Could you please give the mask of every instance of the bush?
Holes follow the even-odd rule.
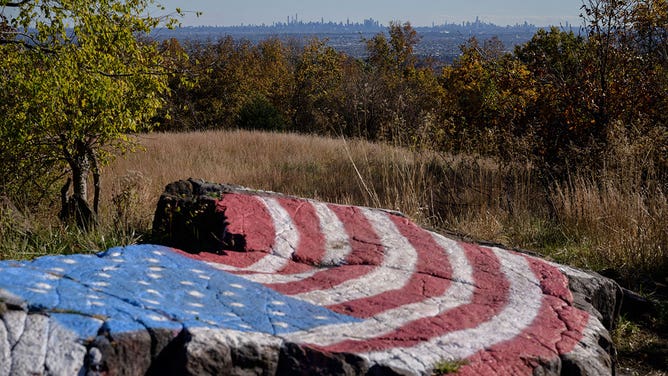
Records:
[[[263,95],[255,95],[240,109],[237,121],[237,126],[242,129],[271,131],[278,131],[286,129],[286,124],[281,114],[275,106]]]

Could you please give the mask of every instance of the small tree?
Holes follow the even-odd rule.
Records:
[[[9,6],[17,10],[9,15],[10,32],[3,28],[0,68],[2,96],[5,115],[0,118],[3,157],[12,162],[20,162],[14,168],[23,168],[27,177],[39,178],[40,171],[63,172],[68,178],[62,189],[62,219],[75,218],[81,227],[89,227],[94,221],[99,208],[100,186],[100,167],[112,157],[132,148],[131,134],[151,127],[150,120],[162,104],[162,95],[167,87],[167,75],[155,44],[145,41],[149,32],[165,21],[169,27],[174,24],[174,19],[149,16],[155,9],[152,0],[63,0],[10,2],[0,0],[0,6]],[[13,152],[30,153],[29,165],[21,165],[20,158],[11,158]],[[93,205],[89,205],[88,182],[92,173],[94,186]],[[8,178],[5,184],[17,184],[16,175]]]

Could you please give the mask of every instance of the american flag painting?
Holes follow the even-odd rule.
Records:
[[[520,253],[456,241],[421,228],[403,216],[383,210],[331,204],[283,196],[228,193],[216,201],[216,209],[226,220],[219,225],[244,243],[219,252],[194,254],[161,246],[148,245],[114,248],[97,255],[46,256],[29,262],[0,262],[0,290],[28,302],[35,309],[44,310],[83,339],[96,336],[101,327],[114,334],[151,328],[206,328],[265,334],[330,353],[353,353],[373,364],[385,365],[410,374],[429,374],[438,362],[451,361],[460,363],[458,373],[464,375],[531,375],[537,366],[549,363],[577,348],[592,318],[585,312],[574,307],[566,276],[553,264]]]
[[[230,193],[217,202],[217,209],[225,214],[227,232],[243,235],[246,241],[244,252],[227,252],[223,255],[204,253],[188,256],[207,263],[218,270],[229,272],[285,295],[355,319],[351,322],[326,324],[282,335],[287,339],[317,346],[328,351],[358,353],[374,362],[424,372],[443,360],[466,360],[459,374],[530,374],[539,362],[547,361],[573,349],[580,339],[589,319],[588,314],[573,307],[567,279],[553,264],[522,254],[455,241],[419,227],[404,217],[387,211],[351,206],[344,206],[280,196],[258,196]]]

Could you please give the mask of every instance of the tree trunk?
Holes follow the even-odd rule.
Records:
[[[75,153],[69,156],[68,161],[71,170],[72,176],[63,188],[63,193],[68,192],[70,181],[73,185],[73,195],[68,199],[63,201],[63,205],[60,216],[63,221],[69,221],[74,220],[77,226],[84,230],[88,230],[94,225],[95,221],[94,213],[92,212],[88,203],[88,176],[90,172],[91,165],[89,149],[85,143],[78,141],[76,145]]]
[[[100,181],[100,171],[96,155],[92,149],[88,147],[88,153],[91,167],[93,175],[94,193],[93,200],[93,210],[95,218],[97,218],[99,211],[99,203],[101,186]]]

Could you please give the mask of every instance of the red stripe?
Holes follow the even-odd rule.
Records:
[[[355,279],[372,271],[383,262],[384,249],[378,236],[374,231],[372,226],[359,207],[329,205],[330,209],[334,212],[342,223],[348,236],[352,251],[345,261],[345,265],[321,271],[312,276],[297,282],[278,284],[267,284],[266,286],[284,294],[293,295],[315,290],[329,289],[348,280]]]
[[[244,267],[251,265],[265,257],[268,253],[260,252],[238,252],[230,251],[224,255],[219,255],[205,252],[197,254],[189,254],[186,256],[200,261],[216,263],[236,267]]]
[[[274,245],[275,231],[273,220],[264,202],[258,197],[240,194],[225,194],[217,203],[217,211],[223,212],[226,218],[226,225],[228,233],[243,235],[246,240],[245,251],[251,251],[269,252]]]
[[[244,237],[245,241],[242,251],[224,250],[227,254],[219,255],[210,253],[188,254],[188,257],[207,262],[213,262],[240,268],[248,267],[261,259],[270,253],[275,241],[275,231],[272,218],[265,204],[257,197],[248,195],[229,193],[216,202],[216,210],[223,213],[225,217],[225,222],[226,232]]]
[[[224,250],[226,254],[220,255],[205,252],[195,255],[187,253],[188,257],[207,262],[213,262],[240,268],[248,267],[261,259],[270,253],[275,241],[275,231],[272,218],[265,204],[257,197],[248,195],[229,193],[216,202],[216,210],[223,213],[225,217],[225,223],[219,224],[225,226],[228,233],[243,236],[245,241],[242,251]]]
[[[294,199],[282,198],[276,199],[282,207],[288,212],[299,235],[299,242],[293,257],[293,262],[314,266],[319,265],[325,254],[325,239],[320,227],[320,220],[315,209],[312,204],[307,201]],[[304,271],[304,266],[300,267],[292,263],[278,273],[285,274],[298,273]]]
[[[399,231],[411,244],[417,252],[417,260],[416,271],[406,285],[401,288],[389,291],[373,296],[350,301],[327,307],[336,312],[346,314],[360,318],[369,318],[382,312],[408,304],[418,302],[433,297],[440,296],[446,291],[450,284],[450,280],[446,278],[452,277],[452,270],[444,249],[436,243],[431,234],[408,220],[399,216],[388,214],[389,218],[393,221]]]
[[[489,249],[471,244],[460,243],[470,263],[473,267],[473,276],[475,288],[471,303],[451,309],[436,316],[419,319],[406,324],[390,333],[370,339],[361,341],[353,340],[344,341],[333,345],[324,347],[325,350],[335,352],[363,352],[380,351],[398,347],[411,347],[428,340],[445,335],[449,332],[461,330],[475,327],[499,314],[508,302],[509,290],[509,283],[502,272],[500,262],[493,252]]]
[[[459,370],[459,375],[532,375],[534,369],[542,363],[556,359],[559,355],[571,352],[580,340],[589,318],[588,314],[572,306],[572,295],[568,287],[568,280],[558,269],[540,260],[526,256],[528,262],[539,281],[544,295],[543,302],[539,312],[532,324],[511,340],[496,344],[468,358],[469,364]]]

